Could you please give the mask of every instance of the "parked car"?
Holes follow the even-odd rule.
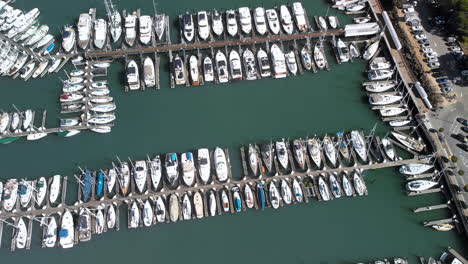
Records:
[[[446,77],[441,77],[443,78],[438,78],[435,80],[439,83],[443,83],[451,81]]]
[[[417,26],[415,26],[411,27],[412,31],[422,31],[423,29],[423,27],[419,25]]]
[[[431,48],[429,47],[423,47],[422,50],[424,53],[430,53],[435,51]]]
[[[460,133],[456,134],[452,134],[451,136],[455,139],[463,143],[467,143],[468,142],[468,138],[464,135]]]
[[[430,45],[430,42],[426,39],[421,39],[417,41],[421,44],[426,44],[426,43]]]
[[[464,52],[460,50],[456,51],[453,51],[452,54],[454,54],[456,56],[463,56],[464,54]]]
[[[455,45],[451,46],[449,49],[452,51],[460,51],[461,49],[459,46]]]
[[[457,144],[457,148],[458,147],[466,152],[468,152],[468,145],[464,144]]]
[[[439,83],[439,86],[442,88],[451,88],[452,86],[452,84],[450,83]]]
[[[430,57],[432,58],[428,58],[427,61],[429,63],[434,62],[438,62],[439,61],[437,57]]]
[[[457,120],[455,121],[457,121],[463,125],[466,126],[468,126],[468,120],[467,120],[464,118],[459,117],[455,119]]]
[[[440,16],[436,16],[438,17],[435,17],[435,24],[438,25],[442,25],[446,23],[446,21],[445,17]]]
[[[438,57],[438,54],[435,52],[428,52],[430,53],[425,53],[426,58]]]
[[[466,133],[468,133],[468,127],[467,126],[463,126],[462,128],[461,126],[461,130]]]
[[[431,62],[427,65],[432,69],[436,69],[440,68],[440,63],[438,62]]]
[[[456,42],[457,38],[456,40],[456,37],[452,36],[450,36],[446,38],[447,42],[452,43]]]
[[[403,10],[405,14],[406,13],[410,13],[415,12],[415,11],[414,7],[410,6],[412,7],[408,7]]]
[[[430,44],[427,40],[427,43],[421,43],[421,47],[424,48],[432,47],[431,46]]]
[[[421,30],[415,30],[417,31],[413,31],[414,36],[415,35],[420,35],[425,33]]]
[[[415,38],[418,40],[427,39],[427,36],[424,34],[418,34],[420,35],[415,35]]]

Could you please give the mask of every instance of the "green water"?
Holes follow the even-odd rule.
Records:
[[[77,166],[92,168],[106,168],[118,157],[145,158],[147,153],[181,152],[204,147],[224,146],[230,149],[235,178],[240,175],[239,153],[238,149],[241,144],[282,137],[291,138],[316,134],[332,133],[339,130],[363,129],[368,130],[377,122],[380,136],[390,129],[368,108],[364,91],[360,86],[365,66],[363,60],[337,66],[330,54],[331,71],[278,80],[245,81],[235,84],[169,89],[166,64],[161,69],[161,91],[149,90],[142,92],[124,93],[120,82],[123,65],[115,62],[110,69],[111,93],[118,106],[116,125],[111,134],[101,135],[89,132],[70,138],[63,138],[51,135],[37,142],[18,141],[8,145],[0,146],[1,179],[16,178],[32,179],[55,174],[71,175],[78,172]],[[463,253],[467,253],[463,246],[466,241],[453,232],[437,232],[422,226],[420,222],[450,217],[447,210],[417,214],[411,213],[413,208],[442,203],[443,199],[437,194],[410,198],[404,195],[402,177],[393,169],[366,172],[369,196],[355,199],[341,199],[325,203],[315,202],[287,207],[277,210],[253,211],[133,230],[125,229],[93,237],[91,242],[81,243],[71,250],[40,248],[40,234],[36,225],[31,251],[10,253],[8,248],[11,229],[5,229],[2,245],[0,263],[30,263],[34,261],[53,263],[129,263],[134,262],[163,263],[348,263],[385,257],[406,256],[415,264],[417,255],[439,256],[444,247],[451,246]],[[48,127],[57,125],[60,83],[59,74],[27,82],[1,79],[0,107],[4,110],[13,110],[11,103],[21,108],[48,109]],[[74,22],[78,15],[91,7],[99,7],[98,14],[104,16],[102,1],[53,1],[47,0],[31,1],[17,0],[15,6],[27,9],[38,7],[42,10],[41,22],[49,25],[58,34],[61,25]],[[219,0],[180,1],[159,1],[158,10],[169,14],[172,18],[186,10],[224,9],[258,5],[273,6],[278,1],[240,1],[222,4]],[[153,12],[151,1],[121,1],[115,3],[120,7],[130,10],[140,7],[148,14]],[[327,4],[323,1],[308,1],[304,4],[310,16],[326,14]],[[340,15],[341,23],[351,19]],[[73,200],[73,193],[69,193],[69,201]],[[70,189],[77,185],[70,181]]]

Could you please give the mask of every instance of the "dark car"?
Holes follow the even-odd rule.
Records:
[[[468,126],[468,120],[465,119],[460,117],[456,119],[458,122],[465,126]]]
[[[464,144],[457,144],[457,148],[458,147],[466,152],[468,152],[468,145]]]
[[[451,136],[455,139],[463,143],[467,143],[468,142],[468,138],[464,135],[460,133],[458,134],[452,134]]]
[[[468,127],[467,126],[463,126],[462,128],[461,126],[461,130],[466,133],[468,133]]]
[[[450,83],[439,83],[439,86],[442,88],[449,88],[453,85]]]
[[[442,78],[438,78],[435,80],[439,83],[443,83],[451,81],[446,77],[440,77]]]
[[[433,71],[432,76],[433,74],[433,77],[437,78],[445,76],[445,73],[441,71]]]
[[[430,44],[429,40],[425,39],[421,39],[417,41],[421,44],[427,44],[425,43]]]

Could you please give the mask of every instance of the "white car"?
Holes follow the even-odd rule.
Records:
[[[428,58],[438,57],[438,54],[435,52],[428,52],[430,53],[425,53],[425,56]]]
[[[438,62],[432,62],[428,64],[430,68],[435,69],[440,67],[440,63]]]
[[[415,11],[414,7],[409,7],[404,9],[404,13],[410,13],[415,12]]]
[[[454,45],[455,46],[451,46],[450,49],[452,51],[459,51],[462,49],[458,46]]]
[[[423,30],[423,27],[419,25],[417,26],[415,26],[411,27],[412,31],[418,31]]]
[[[424,34],[418,34],[420,35],[416,35],[415,38],[418,40],[427,39],[427,36]]]
[[[422,51],[425,53],[429,53],[434,52],[432,48],[426,47],[421,49],[423,50]]]

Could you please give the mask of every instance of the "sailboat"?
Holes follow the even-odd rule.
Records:
[[[194,182],[195,178],[195,169],[194,160],[192,152],[188,152],[186,153],[182,153],[181,156],[181,161],[182,169],[183,173],[182,178],[183,181],[186,186],[192,186]]]
[[[149,162],[150,173],[151,179],[153,186],[154,190],[158,190],[161,183],[162,173],[161,160],[159,155],[156,155],[155,158],[150,161]]]
[[[331,138],[328,135],[324,137],[323,142],[325,152],[326,156],[329,160],[334,168],[335,167],[337,166],[337,159],[336,150],[333,142]]]
[[[425,144],[421,142],[410,136],[395,132],[391,131],[392,135],[402,144],[407,147],[418,152],[420,152],[424,150],[425,146]]]
[[[259,166],[258,159],[258,154],[256,149],[253,145],[249,144],[248,155],[249,165],[254,176],[256,176],[258,172],[258,164]]]
[[[318,185],[320,194],[322,198],[322,200],[326,201],[330,200],[330,196],[328,188],[325,182],[321,176],[320,176],[318,180]]]
[[[179,218],[180,205],[178,196],[176,195],[178,194],[172,193],[169,199],[169,213],[170,221],[172,222],[176,222]]]
[[[159,40],[161,40],[163,37],[165,31],[166,23],[166,16],[163,14],[156,14],[155,17],[155,32],[158,39]]]
[[[140,160],[135,162],[132,173],[133,173],[133,177],[137,187],[139,193],[143,193],[146,185],[147,178],[148,172],[147,165],[146,161],[142,160]]]
[[[317,66],[320,70],[323,70],[325,68],[326,64],[325,57],[324,52],[323,54],[321,47],[320,49],[319,43],[317,43],[314,48],[314,59]]]
[[[192,83],[192,85],[196,86],[200,84],[199,81],[199,76],[198,61],[197,57],[193,55],[191,55],[189,60],[190,76]]]
[[[113,4],[111,0],[104,0],[108,18],[108,23],[111,36],[114,43],[116,42],[120,39],[122,31],[122,18],[119,12],[115,9]]]
[[[317,138],[312,138],[314,139],[308,139],[307,142],[307,146],[309,153],[309,154],[312,159],[312,160],[316,166],[316,167],[320,169],[322,166],[322,161],[321,157],[322,151],[322,147]]]
[[[277,141],[275,144],[276,151],[277,155],[277,157],[283,169],[287,169],[288,167],[289,160],[288,153],[284,139],[280,140],[282,141]]]
[[[193,196],[193,202],[195,211],[195,215],[197,219],[200,219],[204,217],[204,213],[203,200],[202,196],[200,192],[195,192]]]
[[[367,151],[366,144],[362,136],[358,131],[354,130],[352,131],[351,132],[351,138],[353,145],[353,147],[361,160],[365,163],[367,163],[368,158],[367,155]]]

